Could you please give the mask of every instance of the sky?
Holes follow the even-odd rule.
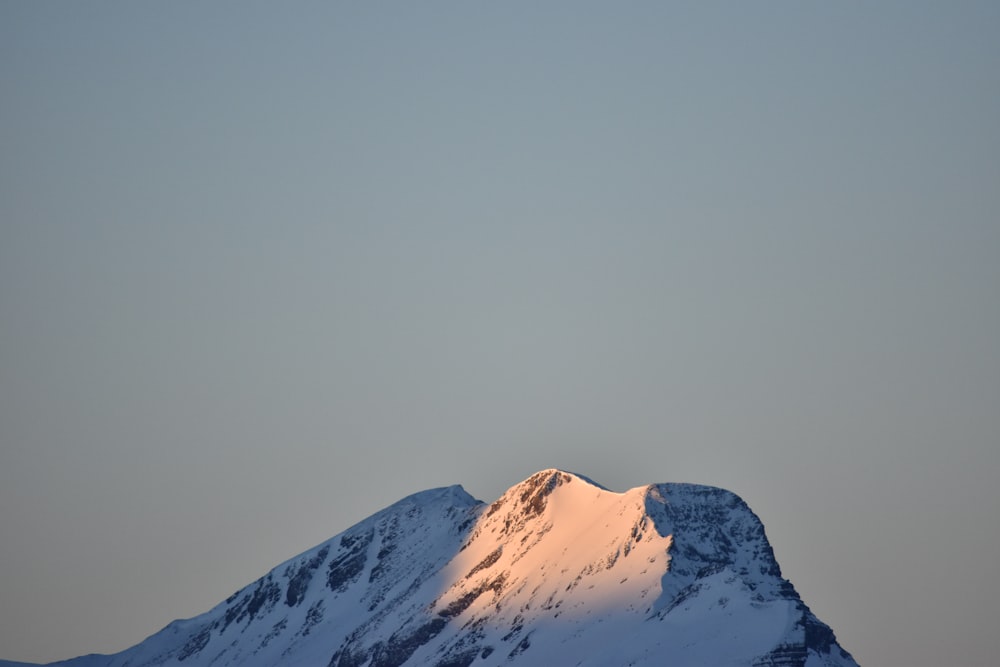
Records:
[[[471,3],[39,2],[4,0],[0,10],[0,658],[45,661],[128,648],[176,618],[198,615],[277,565],[412,492],[457,483],[487,502],[539,469],[556,467],[581,473],[616,491],[661,481],[708,483],[738,492],[761,517],[785,575],[862,665],[980,666],[1000,656],[1000,579],[994,575],[1000,532],[1000,5],[994,2]]]

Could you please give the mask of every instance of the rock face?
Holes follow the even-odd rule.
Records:
[[[780,571],[760,521],[739,497],[720,488],[683,484],[654,485],[613,493],[582,477],[556,470],[545,470],[514,486],[490,506],[475,500],[458,486],[426,491],[401,500],[328,541],[283,564],[198,618],[176,621],[138,645],[112,656],[86,656],[56,664],[74,667],[201,667],[293,665],[348,667],[551,665],[743,665],[803,667],[856,665],[851,656],[838,645],[833,632],[812,614]]]

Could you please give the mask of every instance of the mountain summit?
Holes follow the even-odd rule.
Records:
[[[411,495],[278,567],[199,617],[176,621],[138,645],[112,656],[90,655],[54,664],[70,667],[202,667],[295,665],[346,667],[553,665],[609,666],[632,665],[813,667],[857,665],[828,627],[815,617],[781,573],[760,521],[738,496],[719,488],[688,484],[657,484],[614,493],[581,476],[554,469],[539,472],[508,490],[490,506],[474,499],[458,485]]]

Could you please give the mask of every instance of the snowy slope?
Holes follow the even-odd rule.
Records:
[[[538,665],[688,665],[835,666],[856,664],[782,577],[759,520],[739,497],[723,489],[687,484],[654,485],[613,493],[582,477],[548,469],[511,488],[488,507],[457,486],[426,491],[401,500],[328,541],[283,564],[198,618],[176,621],[134,647],[112,656],[87,656],[53,664],[82,667],[329,665],[335,667]]]

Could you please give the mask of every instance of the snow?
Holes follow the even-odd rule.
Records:
[[[694,665],[854,665],[853,659],[837,645],[806,647],[806,623],[825,630],[782,577],[759,520],[737,496],[721,489],[694,485],[651,485],[616,494],[581,476],[552,469],[534,474],[487,507],[456,485],[411,495],[271,571],[200,617],[175,622],[141,643],[114,656],[86,656],[60,664],[79,667],[326,665],[336,666],[441,665]]]

